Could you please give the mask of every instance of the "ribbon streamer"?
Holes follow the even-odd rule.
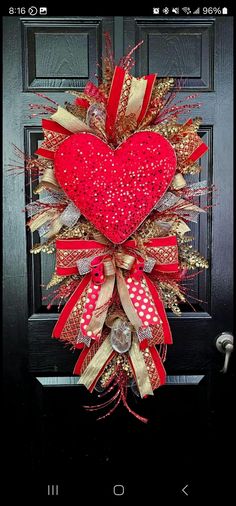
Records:
[[[98,349],[96,353],[89,363],[87,367],[80,377],[79,383],[84,384],[90,392],[92,392],[96,383],[103,371],[106,364],[115,354],[115,353],[111,345],[109,337],[107,337]]]
[[[133,341],[132,346],[129,352],[130,357],[131,361],[134,371],[137,384],[141,397],[143,397],[146,395],[153,395],[153,392],[149,377],[147,368],[144,360],[143,355],[139,348],[138,342],[134,338]]]
[[[123,68],[116,66],[114,72],[113,79],[108,99],[107,107],[106,128],[107,137],[112,140],[114,136],[114,130],[117,122],[123,117],[132,114],[134,115],[138,124],[140,124],[146,113],[149,105],[156,76],[156,74],[152,74],[139,79],[137,79],[129,75]]]

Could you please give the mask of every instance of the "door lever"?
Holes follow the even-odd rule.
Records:
[[[218,350],[222,353],[225,353],[225,356],[224,365],[220,372],[225,373],[227,372],[228,368],[229,361],[232,351],[233,353],[234,347],[234,337],[231,333],[227,332],[223,332],[217,337],[216,342],[216,346]]]

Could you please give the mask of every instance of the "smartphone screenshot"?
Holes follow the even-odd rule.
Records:
[[[98,501],[105,505],[171,500],[172,504],[223,500],[228,503],[234,491],[232,470],[234,374],[233,289],[233,17],[230,4],[158,2],[154,0],[152,4],[129,7],[96,5],[94,10],[85,4],[13,3],[5,6],[2,18],[3,38],[3,228],[3,299],[4,445],[5,449],[3,489],[9,499],[40,499],[45,504]]]

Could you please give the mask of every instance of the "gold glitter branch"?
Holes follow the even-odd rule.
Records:
[[[168,78],[159,79],[157,80],[157,84],[155,85],[153,90],[152,95],[151,101],[158,99],[159,100],[161,99],[173,88],[175,80],[171,77],[166,77]]]
[[[42,252],[44,253],[51,254],[55,252],[55,243],[54,239],[49,241],[42,244],[35,244],[31,250],[30,249],[30,253],[37,254]]]
[[[180,300],[180,302],[185,302],[186,300],[179,287],[177,283],[160,282],[159,285],[158,285],[161,291],[164,304],[165,307],[171,309],[173,313],[179,316],[181,315],[181,311],[178,305]]]
[[[208,268],[208,261],[197,251],[192,249],[192,245],[190,245],[184,244],[186,245],[181,245],[179,248],[179,256],[181,263],[182,268],[186,268],[192,270],[198,268]]]

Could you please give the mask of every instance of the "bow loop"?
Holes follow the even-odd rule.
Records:
[[[144,264],[144,260],[142,259],[140,260],[136,259],[132,267],[131,272],[132,277],[136,280],[134,281],[141,281],[142,277],[143,279]]]
[[[101,285],[105,282],[104,267],[103,258],[102,256],[98,256],[98,257],[93,258],[90,265],[91,271],[91,276],[92,282],[96,285]]]

